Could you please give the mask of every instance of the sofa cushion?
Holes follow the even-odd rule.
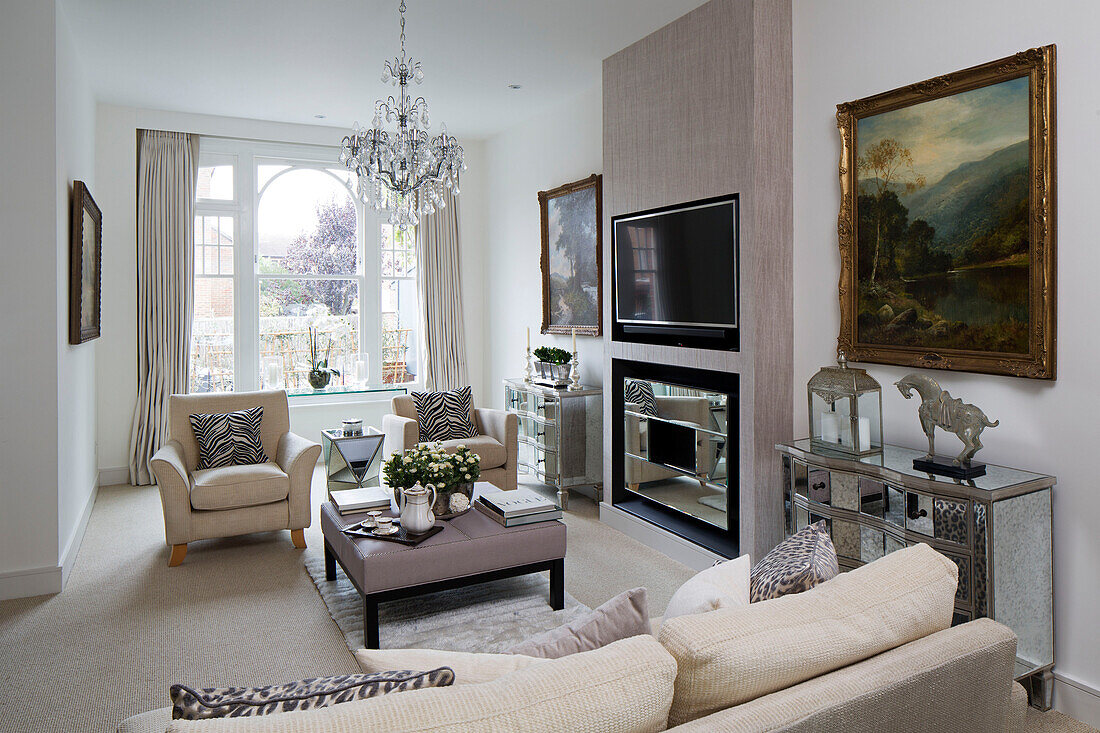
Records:
[[[599,648],[618,640],[651,633],[645,588],[636,588],[617,595],[589,613],[557,628],[536,636],[509,649],[509,653],[546,658],[559,658],[572,654]]]
[[[265,463],[197,470],[192,473],[191,504],[195,510],[220,510],[262,505],[287,499],[289,492],[289,478],[276,463],[270,461]]]
[[[417,420],[419,428],[419,441],[424,442],[471,438],[480,434],[473,419],[473,411],[471,387],[467,386],[455,390],[431,392],[413,392],[411,396],[415,404]]]
[[[389,671],[370,674],[355,674],[306,679],[285,684],[253,688],[230,687],[196,690],[184,685],[175,684],[170,687],[170,697],[173,703],[172,719],[197,720],[228,717],[239,718],[308,710],[402,691],[451,685],[454,679],[454,672],[444,666],[427,672],[403,671]]]
[[[837,556],[824,520],[803,528],[771,550],[750,572],[750,602],[756,602],[805,591],[836,576],[839,572]]]
[[[734,559],[718,563],[698,573],[682,585],[673,595],[669,602],[664,615],[665,619],[726,608],[747,606],[749,602],[750,556],[746,554]]]
[[[874,562],[838,576],[810,590],[737,608],[667,619],[660,628],[659,639],[677,661],[678,668],[675,697],[668,721],[671,727],[815,677],[949,627],[952,617],[958,570],[956,564],[923,543],[891,553]]]
[[[469,438],[441,441],[437,441],[446,452],[452,454],[461,446],[465,446],[479,457],[479,465],[482,470],[500,467],[506,463],[507,457],[507,450],[499,441],[485,434]]]
[[[189,418],[199,449],[197,469],[205,469],[233,465],[249,465],[269,461],[262,444],[260,433],[264,409],[261,405],[242,410],[224,413],[192,413]]]
[[[603,648],[537,664],[487,683],[416,690],[309,711],[255,718],[173,722],[168,733],[289,733],[315,730],[327,733],[361,733],[368,730],[404,733],[429,730],[433,733],[504,733],[514,731],[604,731],[650,733],[665,730],[676,670],[674,659],[650,636],[640,636],[616,642]]]
[[[477,653],[427,649],[370,649],[362,648],[353,653],[363,673],[372,673],[395,669],[432,669],[446,666],[454,671],[454,685],[477,684],[494,680],[534,664],[545,663],[548,659],[517,654]]]

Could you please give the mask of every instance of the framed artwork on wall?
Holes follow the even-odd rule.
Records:
[[[538,193],[541,215],[542,333],[568,334],[575,330],[578,335],[600,336],[602,332],[602,175],[594,174],[588,178]]]
[[[849,360],[1008,375],[1053,380],[1056,374],[1055,269],[1055,47],[1050,45],[837,106],[837,122],[843,144],[840,163],[841,199],[838,227],[842,266],[840,283],[841,327],[837,345]]]
[[[83,181],[73,181],[70,256],[70,292],[69,343],[75,345],[100,337],[102,229],[101,213]]]

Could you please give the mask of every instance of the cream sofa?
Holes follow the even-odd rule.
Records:
[[[594,650],[530,666],[488,682],[398,693],[316,710],[253,718],[170,722],[166,708],[125,720],[119,733],[295,733],[407,732],[425,730],[441,733],[540,731],[648,733],[667,729],[683,733],[710,731],[820,733],[1007,733],[1020,729],[1027,704],[1024,690],[1012,682],[1016,638],[1009,629],[987,618],[949,628],[957,575],[955,565],[924,545],[916,545],[845,574],[808,592],[736,608],[671,619],[662,625],[657,637],[637,636]]]
[[[256,532],[289,529],[295,547],[305,548],[304,529],[311,524],[310,491],[313,471],[321,450],[319,444],[291,433],[286,391],[273,391],[172,395],[169,399],[169,441],[152,457],[151,466],[160,492],[164,516],[166,544],[172,547],[168,565],[177,566],[184,560],[189,542]],[[196,413],[223,413],[250,408],[263,405],[260,435],[264,451],[271,460],[261,464],[197,470],[199,447],[188,417]]]
[[[441,441],[443,448],[451,453],[460,445],[465,445],[479,457],[481,471],[480,480],[489,482],[504,490],[516,489],[518,481],[518,419],[516,415],[503,410],[484,408],[474,408],[474,420],[480,434],[476,437],[456,440]],[[414,400],[411,396],[401,395],[391,399],[392,414],[383,416],[382,428],[385,435],[383,451],[386,456],[415,447],[419,441],[419,428]]]

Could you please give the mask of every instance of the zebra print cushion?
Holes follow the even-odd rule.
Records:
[[[648,381],[632,380],[627,380],[625,386],[624,391],[625,401],[638,405],[638,411],[643,414],[655,417],[659,417],[654,393],[651,385]]]
[[[249,409],[227,413],[201,414],[190,414],[189,418],[199,446],[199,459],[196,469],[216,468],[231,465],[247,465],[263,463],[269,460],[263,448],[260,436],[260,428],[264,407],[258,406]]]
[[[800,530],[779,544],[752,568],[750,575],[750,602],[753,603],[805,591],[836,576],[839,571],[837,556],[825,522],[821,520]]]
[[[471,386],[466,386],[455,390],[436,392],[413,392],[412,396],[415,404],[419,429],[419,442],[427,442],[470,438],[480,435],[473,420]]]
[[[210,718],[255,716],[325,707],[340,703],[407,690],[451,685],[454,681],[454,673],[449,667],[443,667],[426,672],[399,671],[312,678],[286,684],[256,688],[227,687],[196,690],[179,684],[170,686],[173,719],[197,720]]]

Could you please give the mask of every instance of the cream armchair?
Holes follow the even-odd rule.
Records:
[[[505,491],[517,488],[518,446],[518,417],[506,411],[484,408],[474,408],[474,419],[480,435],[473,438],[441,441],[445,450],[452,453],[460,445],[465,445],[480,458],[481,480],[489,482]],[[414,400],[411,396],[401,395],[391,399],[392,414],[383,416],[382,427],[385,435],[384,452],[385,456],[414,447],[419,441],[419,428]]]
[[[310,490],[313,472],[321,450],[319,444],[291,433],[286,392],[276,391],[173,395],[169,399],[169,440],[152,458],[151,465],[161,496],[164,516],[166,544],[172,548],[168,566],[177,566],[184,560],[189,542],[262,531],[290,529],[294,547],[305,548],[304,529],[311,524]],[[200,450],[188,417],[195,413],[224,413],[255,407],[264,407],[260,431],[264,451],[272,460],[262,464],[196,470]]]

